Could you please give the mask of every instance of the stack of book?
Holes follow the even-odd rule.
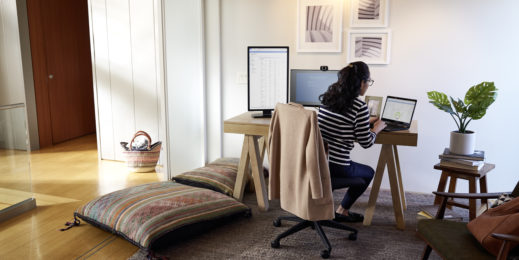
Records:
[[[456,154],[450,152],[449,148],[445,148],[444,153],[439,155],[440,161],[440,165],[453,168],[466,170],[470,171],[477,172],[484,166],[485,155],[484,151],[479,150],[475,150],[473,154],[468,155],[464,155]]]

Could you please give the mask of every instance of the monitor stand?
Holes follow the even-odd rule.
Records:
[[[253,113],[251,116],[254,118],[271,118],[272,116],[272,110],[262,110],[262,112],[260,113]]]

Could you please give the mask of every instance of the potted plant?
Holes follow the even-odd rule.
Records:
[[[488,108],[495,100],[497,96],[497,89],[494,84],[494,82],[481,82],[483,83],[470,87],[466,94],[464,100],[459,99],[455,100],[453,97],[448,98],[446,94],[436,91],[427,92],[429,102],[438,108],[450,114],[454,120],[459,130],[451,132],[450,141],[450,151],[453,153],[466,155],[474,153],[475,141],[475,135],[474,131],[467,130],[468,124],[473,120],[479,120],[485,115]]]

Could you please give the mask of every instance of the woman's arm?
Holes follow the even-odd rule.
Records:
[[[387,126],[385,122],[379,119],[373,123],[373,128],[372,126],[371,131],[375,133],[376,134],[378,134]]]
[[[367,106],[364,102],[359,102],[355,105],[358,105],[358,107],[353,106],[358,111],[356,111],[354,131],[355,136],[359,144],[364,148],[368,148],[372,146],[375,140],[377,132],[371,131],[370,126],[370,119],[369,112]],[[377,124],[378,121],[374,123]],[[380,132],[383,128],[379,130]],[[380,126],[377,127],[380,128]]]

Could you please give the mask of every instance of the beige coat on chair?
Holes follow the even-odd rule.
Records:
[[[315,111],[307,110],[301,105],[294,103],[277,105],[271,120],[269,135],[269,156],[270,166],[269,189],[269,199],[280,199],[281,208],[303,219],[313,221],[334,219],[334,208],[329,169],[321,134],[319,130]]]

